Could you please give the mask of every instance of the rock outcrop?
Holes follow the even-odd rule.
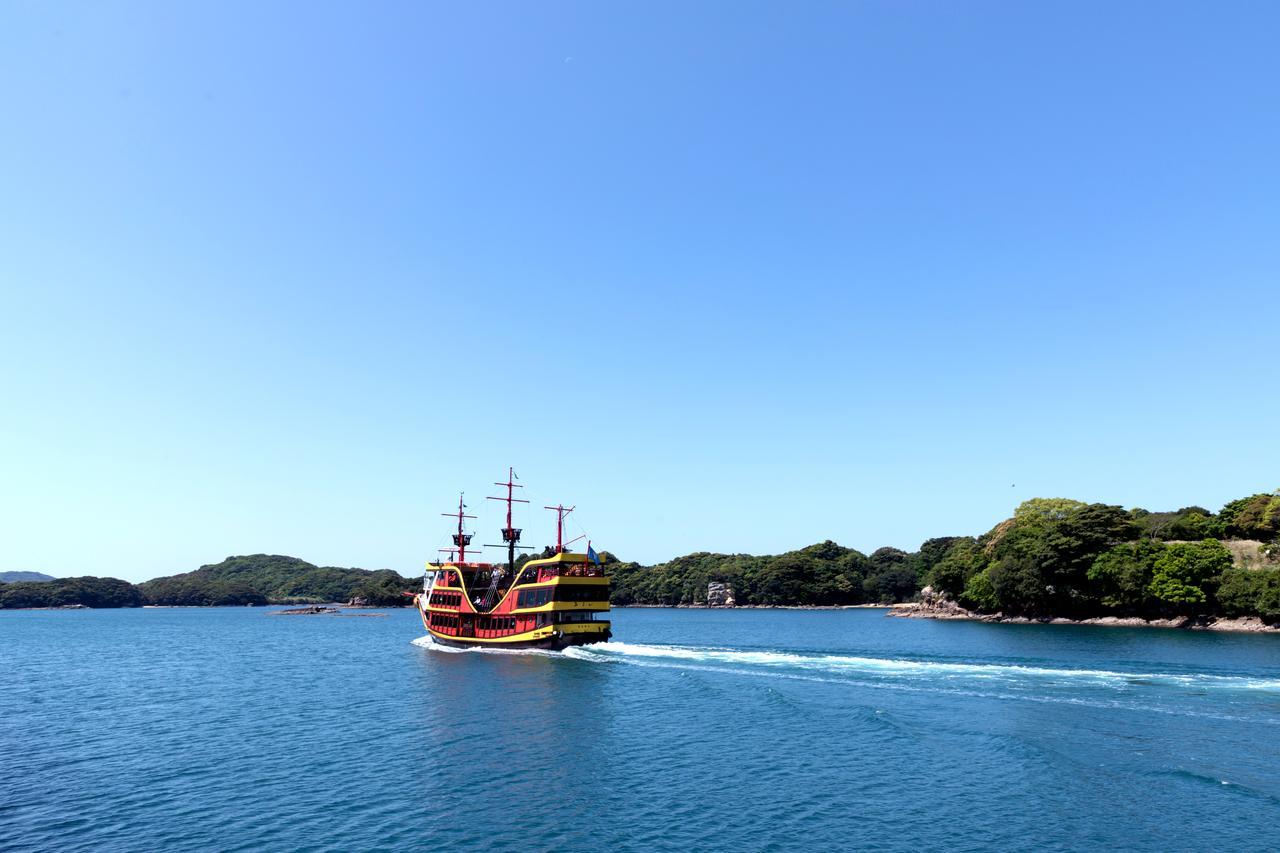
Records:
[[[973,619],[982,617],[962,607],[944,593],[926,585],[921,591],[918,601],[907,604],[895,605],[888,615],[893,616],[910,616],[920,618],[949,619]]]
[[[337,608],[318,605],[277,611],[273,611],[267,615],[318,615],[339,614],[341,611]]]
[[[732,607],[736,606],[734,591],[731,585],[723,582],[712,581],[708,583],[707,594],[707,607]]]

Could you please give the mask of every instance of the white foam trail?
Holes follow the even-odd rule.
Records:
[[[411,641],[417,646],[443,652],[564,657],[582,661],[640,663],[650,660],[676,666],[702,664],[754,668],[775,673],[783,669],[796,673],[869,677],[883,680],[945,682],[972,681],[991,683],[1060,683],[1118,688],[1147,684],[1195,689],[1220,689],[1280,691],[1280,679],[1203,674],[1149,673],[1025,666],[1013,664],[977,664],[855,656],[655,645],[614,642],[569,648],[559,652],[535,649],[458,648],[435,643],[429,635]]]
[[[460,654],[481,654],[543,656],[558,656],[562,653],[544,649],[525,648],[519,649],[488,648],[479,646],[457,647],[436,643],[429,634],[410,641],[414,645],[437,652]]]
[[[967,679],[991,681],[1058,681],[1074,683],[1087,682],[1104,686],[1127,687],[1139,682],[1194,688],[1218,688],[1280,691],[1280,679],[1253,678],[1204,674],[1139,673],[1104,670],[1053,668],[1006,664],[976,664],[838,655],[810,655],[782,652],[652,645],[615,642],[565,650],[565,655],[576,659],[599,660],[653,659],[788,669],[826,673],[909,679]]]

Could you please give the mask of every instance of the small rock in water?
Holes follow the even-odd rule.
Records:
[[[341,612],[336,608],[316,605],[307,607],[276,611],[270,615],[312,615],[335,614]]]

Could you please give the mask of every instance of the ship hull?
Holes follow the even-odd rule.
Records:
[[[558,651],[569,647],[608,642],[610,633],[570,634],[539,639],[504,642],[479,642],[465,638],[446,637],[431,632],[432,641],[445,647],[509,650],[536,649]]]
[[[429,623],[429,614],[421,607],[422,597],[415,597],[415,605],[424,627],[434,642],[443,646],[456,648],[505,649],[517,650],[525,649],[560,650],[570,647],[608,642],[612,636],[611,623],[598,621],[560,626],[556,628],[542,628],[532,632],[527,632],[522,636],[477,638],[445,635],[432,629]]]

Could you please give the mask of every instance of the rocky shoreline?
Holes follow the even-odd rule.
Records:
[[[1125,617],[1107,616],[1078,619],[1045,616],[1041,617],[1012,616],[1000,613],[983,614],[965,609],[954,601],[927,588],[921,591],[921,601],[912,603],[894,605],[887,615],[891,617],[943,620],[959,620],[1006,624],[1082,625],[1110,627],[1133,627],[1249,633],[1280,633],[1280,626],[1269,624],[1257,617],[1178,617],[1167,619],[1146,619],[1139,617]]]

